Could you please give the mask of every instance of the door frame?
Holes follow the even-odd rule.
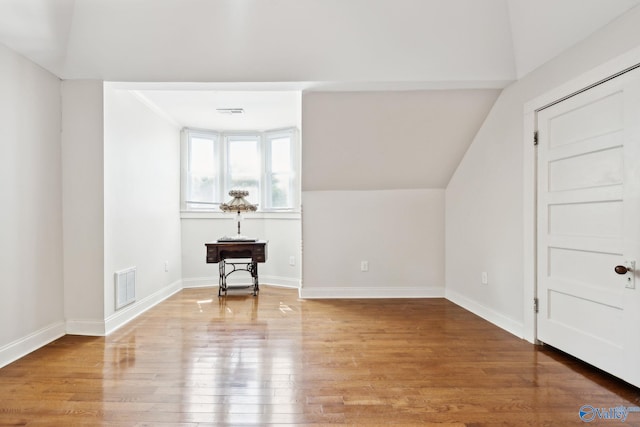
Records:
[[[524,104],[523,149],[523,285],[523,338],[532,343],[537,343],[536,316],[534,309],[534,300],[537,296],[537,181],[537,150],[534,144],[534,134],[537,129],[537,112],[552,105],[600,84],[628,71],[640,67],[640,46],[570,80],[564,84],[546,92]]]

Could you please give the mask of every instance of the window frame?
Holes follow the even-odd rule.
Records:
[[[264,189],[263,194],[266,200],[265,201],[272,202],[273,176],[275,172],[271,171],[272,163],[272,142],[277,139],[289,138],[290,142],[289,152],[290,156],[290,174],[288,186],[289,193],[291,196],[291,204],[294,206],[299,206],[299,163],[300,165],[297,138],[297,130],[293,128],[288,128],[284,129],[277,129],[264,132],[264,139],[265,155],[263,156],[265,164],[263,169],[264,173]],[[290,208],[280,208],[269,205],[269,211],[290,211]]]
[[[181,152],[181,161],[182,165],[181,170],[181,208],[183,211],[200,212],[212,210],[218,203],[214,200],[221,197],[219,173],[214,173],[214,193],[212,196],[213,202],[204,202],[189,200],[185,198],[191,194],[190,182],[191,172],[191,154],[192,150],[191,145],[191,137],[212,140],[214,153],[220,150],[221,146],[220,135],[218,132],[193,129],[189,129],[188,132],[183,132],[183,144]],[[221,158],[215,159],[214,166],[216,171],[219,171],[222,164]],[[189,206],[195,204],[200,204],[211,207],[194,208]]]
[[[230,166],[230,155],[231,151],[230,146],[234,141],[238,141],[255,140],[258,157],[259,170],[257,175],[258,179],[258,208],[260,211],[260,206],[264,206],[263,201],[262,194],[264,190],[263,179],[264,164],[263,143],[261,133],[253,132],[226,132],[222,134],[222,145],[221,149],[222,167],[223,174],[220,185],[223,201],[227,201],[227,195],[229,190],[236,189],[227,186],[232,180]],[[251,194],[248,199],[252,203],[251,198]]]
[[[259,196],[258,201],[258,212],[269,213],[300,213],[300,166],[299,133],[297,128],[287,128],[262,131],[223,131],[183,128],[181,138],[181,211],[185,213],[200,213],[207,214],[219,212],[218,205],[228,200],[225,189],[231,180],[229,165],[229,144],[235,139],[256,138],[260,169],[258,175]],[[191,137],[214,139],[214,163],[216,168],[214,182],[214,202],[199,208],[193,206],[194,201],[189,201],[190,191]],[[291,196],[291,207],[271,207],[271,185],[272,181],[271,160],[271,140],[288,137],[290,141],[290,159],[291,163],[289,189]]]

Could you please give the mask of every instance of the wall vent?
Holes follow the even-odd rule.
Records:
[[[134,302],[135,298],[136,267],[132,267],[127,269],[115,272],[115,309],[117,310]]]

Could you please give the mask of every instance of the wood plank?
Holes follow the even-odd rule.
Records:
[[[259,296],[240,295],[217,298],[214,288],[183,290],[106,338],[66,336],[0,370],[0,425],[161,426],[278,425],[377,425],[390,424],[456,426],[494,426],[582,425],[577,412],[584,403],[599,407],[640,406],[640,390],[548,347],[536,347],[515,337],[444,299],[299,300],[296,290],[265,286]],[[626,424],[640,426],[640,413],[631,413]]]

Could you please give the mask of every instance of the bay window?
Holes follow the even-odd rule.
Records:
[[[299,177],[299,161],[297,129],[288,129],[264,132],[221,132],[185,129],[183,133],[182,168],[182,209],[186,211],[217,211],[219,203],[227,201],[229,189],[249,190],[248,200],[252,203],[258,204],[258,211],[298,211]]]

